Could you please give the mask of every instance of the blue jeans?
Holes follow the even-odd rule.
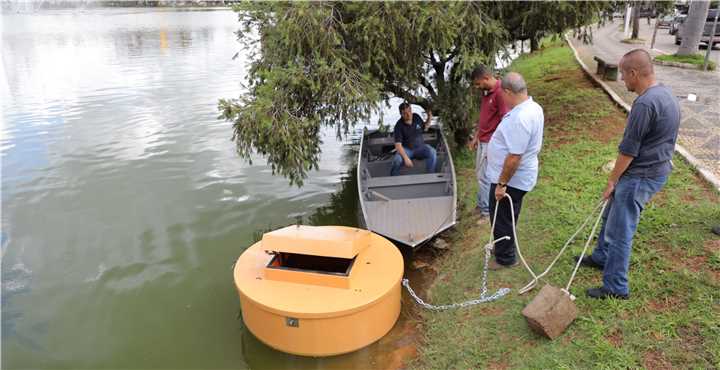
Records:
[[[603,222],[598,239],[598,243],[591,256],[593,261],[604,266],[603,275],[603,286],[605,290],[615,294],[624,295],[629,294],[628,279],[628,274],[633,238],[636,231],[642,210],[651,197],[661,189],[667,180],[667,176],[661,176],[652,178],[629,176],[622,176],[618,182],[603,215]]]
[[[476,206],[484,213],[490,213],[490,207],[488,195],[490,187],[490,183],[485,174],[487,169],[487,151],[488,143],[484,143],[480,142],[478,146],[476,154],[476,168],[475,166],[476,177],[479,186],[478,189]],[[494,194],[492,196],[494,199]]]
[[[437,156],[435,149],[427,144],[425,144],[414,149],[410,149],[403,146],[403,148],[407,156],[411,159],[426,159],[426,169],[427,173],[434,173],[435,171]],[[401,167],[405,165],[402,156],[397,152],[393,158],[391,172],[391,176],[396,176],[400,174]]]

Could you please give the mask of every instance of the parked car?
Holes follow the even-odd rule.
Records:
[[[657,21],[657,27],[660,28],[669,28],[672,23],[674,19],[674,17],[670,15],[667,15],[660,18]]]
[[[717,9],[710,9],[705,23],[703,33],[700,39],[700,44],[710,44],[710,36],[713,27]],[[675,34],[675,45],[681,45],[682,41],[683,25],[685,24],[683,21]],[[713,47],[718,44],[720,44],[720,24],[715,31],[715,35],[713,39]]]
[[[657,14],[656,10],[653,8],[642,8],[639,10],[638,17],[641,18],[654,18],[658,15]]]
[[[674,36],[677,32],[679,27],[684,21],[687,16],[687,14],[680,14],[682,15],[675,16],[672,22],[669,27],[669,34]]]

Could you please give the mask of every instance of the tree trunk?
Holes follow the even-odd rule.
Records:
[[[641,6],[637,5],[633,7],[631,19],[632,19],[632,30],[631,39],[638,39],[639,37],[639,26],[640,22],[639,13],[640,7]]]
[[[681,31],[682,43],[678,50],[677,55],[693,55],[698,52],[700,39],[702,35],[706,21],[707,16],[710,3],[707,1],[692,1],[689,8],[688,15],[682,27]]]
[[[539,50],[539,40],[537,37],[533,37],[529,40],[531,40],[531,52],[535,52],[535,51]]]
[[[453,132],[455,144],[460,148],[464,147],[469,140],[471,132],[469,128],[463,127],[459,127]]]

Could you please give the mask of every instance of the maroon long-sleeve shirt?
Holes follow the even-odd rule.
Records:
[[[482,98],[480,114],[476,129],[476,136],[480,142],[485,143],[489,142],[492,136],[503,117],[509,110],[504,101],[501,91],[501,81],[497,80],[495,87],[488,91],[486,95]]]

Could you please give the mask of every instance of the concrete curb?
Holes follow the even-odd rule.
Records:
[[[589,67],[582,61],[577,51],[571,42],[567,34],[564,35],[565,40],[573,52],[576,60],[587,75],[593,79],[597,84],[601,86],[606,93],[610,96],[613,101],[629,113],[632,107],[627,103],[616,93],[612,89],[609,85],[593,74]],[[693,156],[690,152],[681,145],[676,143],[675,150],[708,182],[714,187],[717,192],[720,192],[720,178],[704,168],[699,160]]]

